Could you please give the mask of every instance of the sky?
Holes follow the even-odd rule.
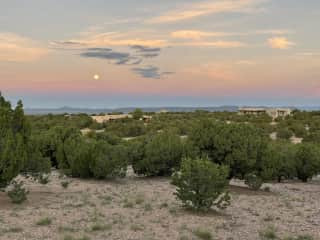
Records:
[[[226,105],[308,106],[320,106],[320,33],[318,29],[320,20],[320,0],[160,0],[117,0],[92,0],[88,1],[76,0],[1,0],[0,7],[0,91],[13,102],[22,99],[26,107],[39,108],[52,108],[65,106],[98,108],[109,107],[213,106]]]

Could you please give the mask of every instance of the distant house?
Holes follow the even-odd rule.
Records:
[[[152,118],[152,116],[148,115],[143,115],[143,117],[139,119],[145,122],[149,122]]]
[[[132,118],[132,115],[128,114],[109,114],[111,115],[106,114],[108,115],[91,116],[93,120],[94,120],[99,123],[101,123],[117,120],[119,119]]]
[[[93,120],[99,123],[103,123],[117,120],[122,119],[130,118],[134,117],[130,114],[108,114],[106,115],[98,115],[91,116]],[[140,120],[147,122],[151,120],[152,118],[152,116],[144,115]]]
[[[287,108],[260,108],[248,107],[244,107],[239,109],[239,114],[242,115],[257,115],[266,114],[273,118],[274,119],[280,117],[285,117],[291,115],[292,111],[291,109]]]

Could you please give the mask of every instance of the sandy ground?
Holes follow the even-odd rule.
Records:
[[[198,214],[184,210],[173,195],[174,189],[166,178],[140,178],[132,176],[116,181],[96,181],[90,180],[68,179],[71,183],[67,189],[63,189],[58,173],[52,173],[49,183],[45,186],[25,179],[26,188],[30,191],[27,202],[20,205],[12,205],[5,193],[0,193],[0,240],[27,239],[97,240],[108,239],[128,239],[133,240],[172,239],[176,240],[199,239],[194,232],[198,230],[212,233],[212,239],[235,240],[251,240],[261,239],[259,233],[265,231],[269,226],[274,228],[279,237],[309,234],[316,239],[320,239],[320,182],[315,181],[307,184],[297,183],[266,184],[270,188],[270,192],[262,191],[254,192],[245,188],[241,182],[233,182],[231,187],[232,203],[229,208],[221,212],[213,212],[206,214]]]

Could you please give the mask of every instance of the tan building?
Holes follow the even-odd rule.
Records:
[[[128,114],[115,114],[113,115],[109,114],[111,115],[93,116],[92,115],[92,119],[99,123],[102,123],[116,120],[121,119],[128,118],[132,118],[132,115]]]
[[[291,115],[292,111],[291,109],[287,108],[260,108],[248,107],[244,107],[239,109],[239,114],[242,115],[257,115],[266,114],[273,118],[274,119],[280,117],[285,117]]]
[[[91,116],[93,120],[94,120],[99,123],[109,122],[112,121],[121,119],[130,118],[134,117],[130,114],[109,114],[107,115]],[[143,121],[148,122],[152,119],[152,116],[147,115],[143,115],[143,117],[139,120]]]

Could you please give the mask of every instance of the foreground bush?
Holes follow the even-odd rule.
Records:
[[[261,177],[257,176],[258,175],[254,173],[250,173],[245,176],[245,184],[251,188],[252,189],[257,191],[258,190],[259,190],[263,183],[263,181]]]
[[[121,177],[126,177],[127,165],[128,165],[127,161],[128,155],[126,147],[120,144],[118,145],[110,145],[103,142],[99,142],[96,144],[94,157],[92,162],[90,165],[90,169],[92,172],[94,177],[98,179],[110,178]]]
[[[295,156],[295,162],[296,166],[297,176],[301,181],[306,182],[315,175],[320,173],[320,154],[319,147],[315,145],[306,143],[304,144],[299,145]]]
[[[124,177],[126,173],[127,167],[128,152],[126,147],[122,144],[112,145],[100,140],[88,139],[79,136],[78,138],[69,139],[60,148],[63,153],[63,158],[58,158],[60,168],[63,170],[65,174],[75,177],[88,178],[93,177],[98,179],[102,179],[120,177]]]
[[[23,183],[22,181],[18,182],[16,181],[12,181],[12,189],[7,192],[8,196],[9,196],[12,202],[13,203],[17,204],[21,204],[23,202],[27,200],[27,195],[29,192],[23,187]]]
[[[298,146],[286,141],[275,141],[269,143],[265,153],[262,157],[259,168],[261,169],[263,178],[269,180],[276,180],[280,183],[282,179],[292,179],[297,176],[296,171],[295,157],[296,151]]]
[[[139,152],[141,157],[133,159],[132,165],[135,173],[140,174],[147,176],[169,176],[172,174],[173,170],[179,168],[183,152],[183,146],[181,140],[179,136],[169,132],[164,132],[150,136],[144,140],[144,144],[136,145],[141,149],[134,152]]]
[[[207,159],[193,159],[187,158],[182,161],[180,172],[175,172],[172,177],[172,184],[178,187],[175,194],[183,203],[186,207],[194,209],[198,211],[208,211],[213,206],[220,208],[226,208],[229,204],[230,198],[226,190],[228,183],[227,176],[228,178],[228,168],[213,163]]]

